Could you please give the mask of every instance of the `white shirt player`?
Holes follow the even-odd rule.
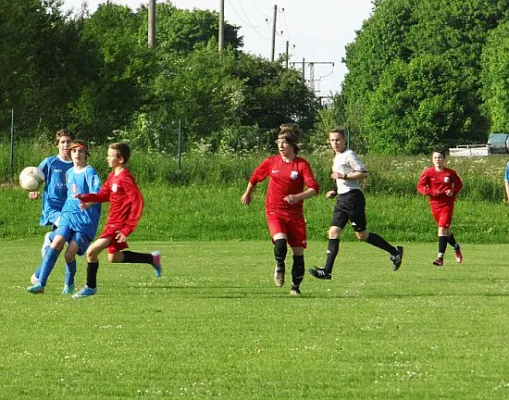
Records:
[[[335,155],[333,162],[332,171],[347,175],[355,171],[360,172],[367,172],[366,166],[363,163],[359,158],[356,153],[349,149],[345,149],[344,151]],[[341,179],[336,179],[337,189],[337,194],[343,194],[355,189],[360,189],[360,184],[358,180],[347,179],[349,180]]]

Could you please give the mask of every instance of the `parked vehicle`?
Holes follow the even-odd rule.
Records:
[[[455,148],[449,148],[449,155],[453,157],[461,157],[484,156],[488,156],[489,152],[488,145],[484,144],[473,144],[469,145],[459,145]]]
[[[505,154],[509,153],[509,134],[501,133],[494,133],[489,136],[487,145],[489,154]]]

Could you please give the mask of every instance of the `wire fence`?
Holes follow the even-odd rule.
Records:
[[[78,120],[72,119],[69,115],[40,113],[34,110],[10,109],[12,110],[0,110],[0,143],[4,148],[0,167],[5,175],[14,178],[16,173],[29,156],[21,153],[28,151],[36,152],[41,160],[54,152],[54,137],[56,132],[63,128],[70,129],[76,137],[86,141],[91,148],[109,143],[121,141],[129,143],[132,148],[143,152],[160,154],[178,159],[178,165],[180,170],[182,157],[192,152],[206,154],[211,153],[234,154],[239,155],[262,151],[270,151],[274,149],[275,132],[263,130],[255,126],[226,126],[219,132],[189,132],[181,120],[174,120],[161,113],[137,113],[130,123],[122,123],[109,118],[88,121],[84,119]],[[9,146],[9,151],[5,152],[5,146]],[[6,160],[6,153],[10,154]]]

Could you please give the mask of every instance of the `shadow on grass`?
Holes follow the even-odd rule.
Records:
[[[175,291],[177,296],[186,297],[206,298],[229,299],[238,299],[259,297],[268,298],[286,298],[288,297],[306,299],[342,299],[346,300],[355,299],[382,299],[415,298],[480,297],[509,297],[509,291],[505,292],[478,292],[458,293],[444,292],[436,293],[432,292],[410,293],[403,293],[399,292],[389,293],[354,293],[343,290],[334,292],[329,289],[322,291],[311,290],[308,292],[304,289],[300,296],[291,296],[289,292],[290,288],[273,289],[249,286],[178,286],[168,285],[146,286],[130,285],[129,288],[133,289],[156,290],[171,290]],[[216,293],[219,291],[223,293]]]

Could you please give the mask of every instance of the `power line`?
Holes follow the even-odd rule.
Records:
[[[266,20],[269,19],[268,15],[267,15],[261,11],[259,7],[257,5],[255,1],[256,0],[252,0],[253,3],[255,7],[258,11]]]
[[[241,8],[243,13],[245,16],[247,20],[250,24],[250,25],[254,30],[254,28],[258,28],[258,26],[255,27],[252,23],[243,6],[241,1],[239,0],[238,2]]]
[[[287,25],[286,18],[284,11],[284,7],[283,9],[283,13],[282,11],[283,17],[283,21],[285,26],[286,32],[288,36],[289,42],[293,44],[293,41],[291,39],[289,30]]]
[[[253,29],[258,36],[265,40],[270,41],[271,39],[262,35],[257,29],[257,28],[252,25],[252,24],[245,21],[240,15],[237,11],[231,0],[229,0],[229,4],[230,4],[233,10],[237,16],[241,21],[243,24]]]

